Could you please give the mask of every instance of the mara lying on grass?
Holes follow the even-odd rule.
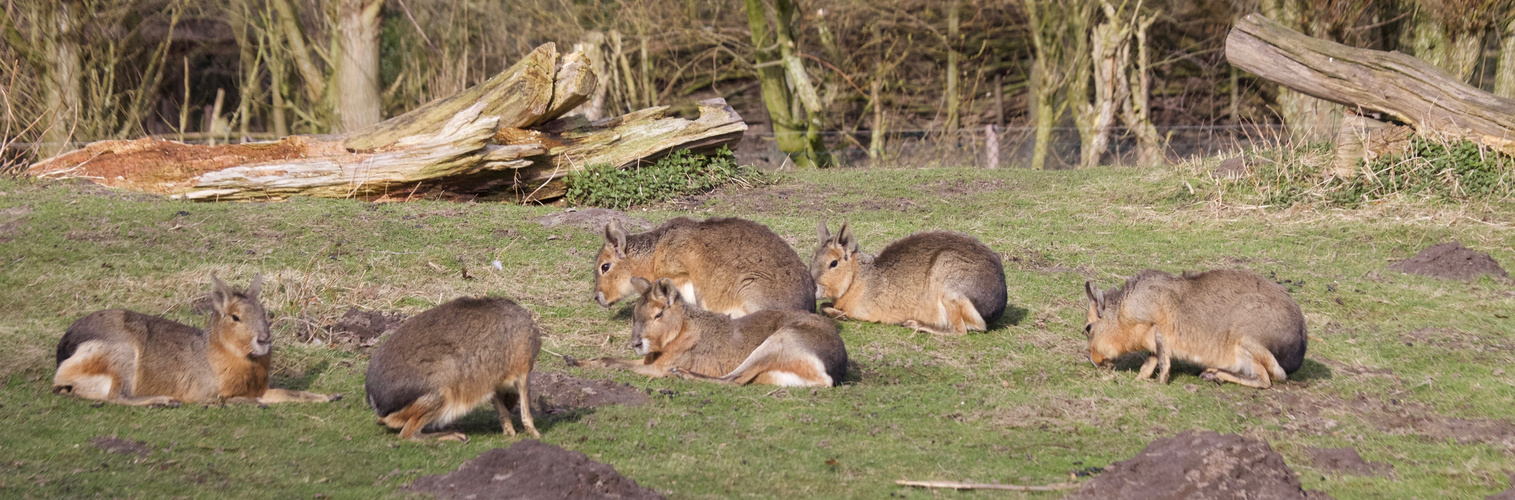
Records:
[[[533,437],[539,437],[530,412],[528,379],[541,345],[540,332],[528,311],[506,298],[459,298],[432,308],[404,321],[389,338],[374,349],[365,376],[365,387],[369,406],[377,413],[380,424],[399,429],[401,439],[430,439],[467,441],[466,435],[453,431],[422,433],[427,426],[441,427],[463,416],[485,401],[493,400],[504,435],[516,435],[511,419],[510,406],[519,406],[523,427]]]
[[[1001,259],[996,253],[971,236],[961,233],[937,231],[917,233],[889,244],[876,257],[860,252],[856,238],[845,222],[837,234],[830,234],[823,220],[818,229],[820,243],[811,261],[810,271],[817,285],[817,298],[836,300],[824,312],[833,316],[875,322],[895,324],[936,333],[963,334],[970,330],[986,331],[989,323],[999,318],[1006,307],[1007,291]]]
[[[703,309],[682,299],[672,279],[660,279],[655,285],[638,277],[631,280],[642,296],[635,306],[632,342],[633,351],[644,357],[634,360],[600,358],[584,360],[565,359],[570,366],[625,368],[654,378],[674,375],[738,385],[753,383],[786,386],[831,386],[839,384],[845,375],[847,356],[844,345],[832,321],[817,314],[790,310],[762,310],[737,319]]]
[[[102,310],[90,314],[73,323],[59,342],[56,353],[57,367],[52,391],[119,404],[177,406],[182,402],[213,403],[228,401],[285,402],[325,402],[340,399],[340,394],[321,394],[270,388],[271,338],[266,314],[258,299],[262,276],[256,277],[245,292],[234,291],[214,275],[208,332],[162,318],[120,309]]]
[[[783,309],[813,312],[815,307],[814,285],[797,252],[764,225],[738,218],[712,218],[700,223],[680,216],[648,232],[628,235],[615,220],[605,227],[605,242],[596,259],[596,300],[604,307],[636,292],[630,281],[636,276],[651,281],[663,278],[671,279],[685,299],[708,310],[738,317],[767,309]]]
[[[1158,367],[1158,381],[1167,383],[1172,357],[1205,367],[1201,376],[1207,380],[1232,382],[1256,388],[1267,388],[1301,368],[1307,344],[1306,326],[1300,308],[1283,287],[1254,273],[1242,270],[1217,270],[1177,277],[1160,271],[1146,270],[1128,279],[1123,289],[1114,288],[1103,292],[1088,281],[1084,289],[1090,301],[1086,327],[1091,361],[1098,366],[1108,366],[1114,359],[1128,353],[1144,351],[1151,353],[1141,368],[1137,379],[1147,378]]]

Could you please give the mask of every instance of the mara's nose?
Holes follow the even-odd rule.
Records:
[[[603,292],[597,291],[595,293],[595,300],[603,307],[610,307],[606,300]]]

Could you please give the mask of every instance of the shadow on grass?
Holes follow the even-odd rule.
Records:
[[[1294,373],[1289,375],[1288,381],[1304,381],[1327,380],[1333,378],[1333,372],[1329,367],[1317,361],[1306,358],[1299,369]]]
[[[309,367],[305,370],[297,377],[286,377],[274,375],[270,375],[270,386],[278,388],[293,390],[307,390],[316,379],[330,367],[330,362],[324,360]]]
[[[988,330],[992,331],[1011,326],[1019,326],[1029,313],[1027,308],[1017,306],[1013,304],[1008,304],[1000,317],[988,326]]]
[[[1332,370],[1327,366],[1319,362],[1306,358],[1300,368],[1288,376],[1288,381],[1295,382],[1300,382],[1332,379]],[[1113,369],[1117,371],[1137,372],[1150,354],[1146,352],[1135,352],[1126,354],[1115,360]],[[1205,367],[1184,361],[1174,359],[1169,377],[1180,374],[1198,376],[1204,371]]]
[[[541,433],[545,434],[558,425],[574,423],[595,412],[594,408],[584,407],[573,407],[567,408],[545,404],[539,401],[531,406],[535,428]],[[461,419],[447,426],[448,429],[462,432],[470,436],[487,435],[503,435],[503,430],[498,419],[498,414],[491,403],[480,407]],[[512,411],[512,424],[519,435],[524,434],[524,427],[521,423],[518,411]]]

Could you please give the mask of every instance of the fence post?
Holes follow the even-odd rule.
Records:
[[[997,169],[999,162],[999,143],[994,123],[985,126],[986,146],[986,168],[991,169]]]

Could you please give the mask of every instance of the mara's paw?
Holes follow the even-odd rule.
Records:
[[[459,431],[451,431],[440,433],[436,436],[436,441],[453,441],[463,443],[467,443],[469,440],[468,436]]]
[[[821,312],[826,315],[838,320],[842,320],[847,319],[847,313],[841,310],[831,307],[822,307]]]
[[[1201,379],[1219,384],[1223,382],[1218,376],[1219,370],[1214,368],[1208,368],[1203,371],[1200,375]]]
[[[172,408],[176,408],[182,406],[182,402],[176,399],[166,398],[161,400],[155,401],[150,405],[152,406]]]

